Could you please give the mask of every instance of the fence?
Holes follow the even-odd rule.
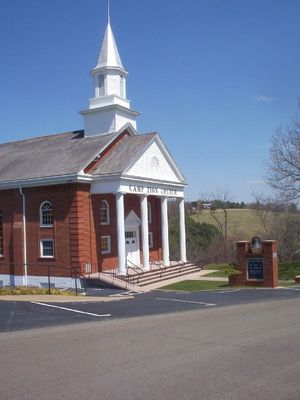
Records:
[[[0,261],[0,286],[26,286],[47,288],[50,295],[51,289],[55,287],[64,289],[71,288],[75,290],[76,295],[78,294],[78,290],[82,288],[85,292],[86,286],[84,275],[82,275],[80,266],[72,267],[67,267],[49,263],[45,264],[26,264],[26,265],[19,263],[9,263]]]

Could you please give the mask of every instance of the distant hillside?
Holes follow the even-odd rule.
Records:
[[[236,236],[238,240],[250,240],[254,236],[258,235],[263,239],[262,229],[257,217],[255,210],[247,209],[228,209],[228,233],[232,236]],[[210,214],[210,210],[203,210],[198,214],[191,214],[191,216],[195,221],[203,223],[204,222],[217,226],[216,222]],[[220,219],[223,218],[224,212],[221,210],[217,210],[215,215],[220,216]]]

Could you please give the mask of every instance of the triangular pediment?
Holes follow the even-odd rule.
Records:
[[[125,226],[135,227],[140,225],[141,223],[141,221],[137,215],[132,209],[126,216],[125,219]]]
[[[128,176],[168,182],[184,184],[186,183],[185,179],[179,170],[171,156],[159,138],[157,136],[156,139],[149,144],[147,148],[143,150],[143,153],[138,156],[136,160],[124,171],[123,175]]]

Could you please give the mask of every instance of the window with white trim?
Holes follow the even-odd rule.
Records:
[[[3,256],[3,215],[1,209],[0,212],[0,256]]]
[[[52,239],[44,239],[40,240],[40,250],[41,258],[53,258],[54,256],[54,240]]]
[[[52,204],[48,201],[45,201],[41,204],[40,209],[40,226],[43,227],[52,227],[54,218],[53,217],[53,208]]]
[[[153,248],[153,233],[151,232],[148,233],[148,238],[149,248]]]
[[[151,223],[152,221],[152,211],[150,202],[147,202],[148,212],[148,223]]]
[[[106,200],[102,200],[100,206],[100,221],[101,225],[107,225],[110,223],[109,206],[108,202]]]
[[[110,254],[111,252],[111,237],[109,236],[101,236],[101,253],[104,254]]]

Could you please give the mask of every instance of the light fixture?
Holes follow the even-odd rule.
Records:
[[[261,240],[260,238],[256,236],[251,239],[251,244],[250,244],[252,252],[256,253],[261,251],[262,245]]]

